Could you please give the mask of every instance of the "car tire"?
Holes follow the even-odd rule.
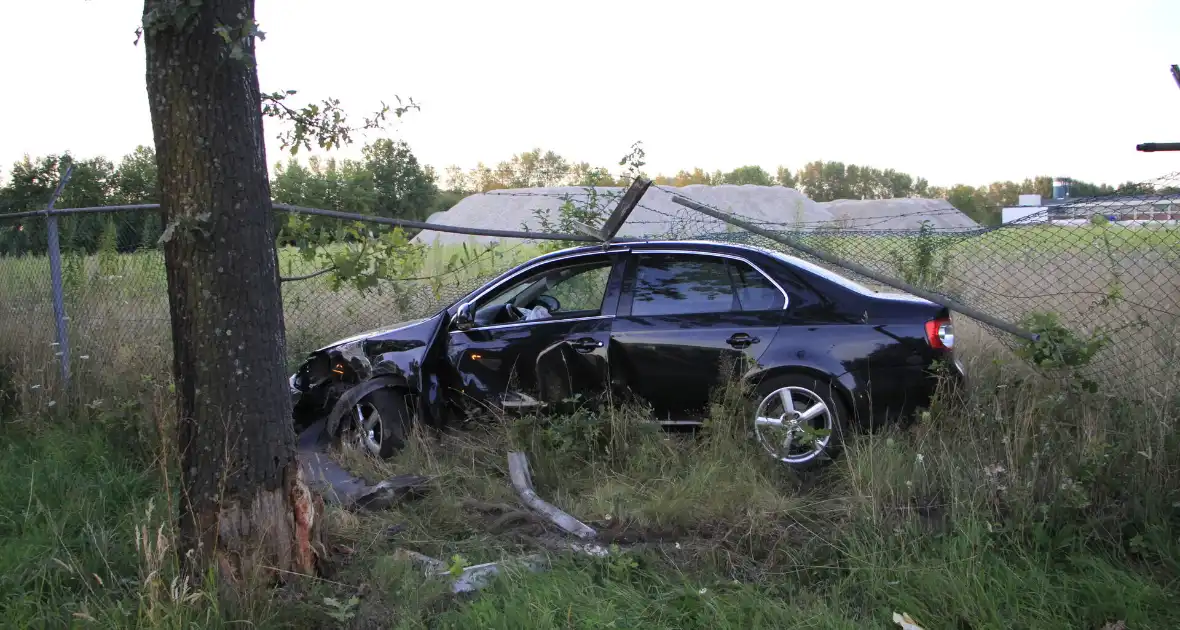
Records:
[[[837,459],[842,450],[849,415],[848,408],[831,380],[819,378],[808,374],[793,373],[773,377],[762,382],[756,388],[756,405],[753,424],[755,438],[771,456],[799,472],[812,471],[825,467]],[[802,430],[802,425],[827,429],[827,436],[808,435]],[[807,453],[791,454],[791,449],[798,446],[802,452],[807,447],[798,445],[809,441],[816,445]],[[783,400],[784,391],[790,394],[794,416],[786,410]],[[805,420],[801,417],[816,408],[821,402],[823,407],[815,418]],[[791,443],[786,442],[786,434],[791,434]]]
[[[353,409],[351,422],[349,428],[355,445],[382,459],[388,459],[398,452],[405,448],[413,420],[404,390],[392,388],[383,388],[372,391],[362,398]]]

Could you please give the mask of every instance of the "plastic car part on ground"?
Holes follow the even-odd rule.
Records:
[[[511,481],[522,501],[529,507],[540,514],[563,530],[584,540],[593,539],[597,536],[596,530],[542,499],[537,495],[533,487],[529,470],[527,457],[523,452],[513,451],[508,454],[509,469]]]
[[[324,420],[310,426],[299,435],[297,454],[307,483],[318,491],[326,501],[351,509],[384,510],[403,500],[419,497],[425,492],[430,478],[418,475],[398,475],[371,485],[363,479],[354,476],[328,457],[325,443],[322,439]]]
[[[557,545],[561,549],[598,557],[608,556],[610,552],[604,547],[591,541],[597,536],[597,532],[586,524],[540,498],[533,488],[529,471],[527,457],[523,452],[513,451],[508,454],[510,474],[513,485],[523,502],[541,516],[563,530],[589,542],[568,542]],[[516,566],[535,572],[544,570],[547,566],[546,556],[536,554],[497,562],[485,563],[464,568],[455,575],[444,561],[413,551],[399,548],[396,555],[423,569],[427,577],[452,577],[451,590],[455,593],[471,592],[485,587],[491,579],[507,567]]]
[[[324,438],[324,421],[320,420],[303,431],[298,438],[298,457],[309,484],[317,489],[327,501],[349,508],[360,508],[372,510],[387,509],[401,500],[422,495],[429,478],[416,475],[399,475],[372,485],[352,475],[327,456]],[[538,555],[465,567],[455,576],[443,561],[410,550],[400,549],[396,554],[423,568],[428,578],[453,575],[452,588],[453,593],[471,592],[482,588],[508,565],[519,565],[531,571],[540,571],[546,567],[546,557]],[[539,515],[563,530],[590,542],[598,535],[594,529],[540,498],[533,488],[526,454],[514,451],[508,454],[510,475],[514,486],[523,503]],[[592,542],[574,543],[558,544],[563,549],[598,557],[609,555],[607,549]]]
[[[923,630],[923,628],[918,625],[908,613],[897,613],[895,612],[892,618],[893,622],[900,626],[904,630]]]
[[[518,567],[535,572],[547,569],[547,559],[542,555],[533,555],[516,559],[486,563],[465,567],[455,575],[445,562],[420,553],[404,549],[398,549],[395,553],[395,557],[408,561],[422,570],[425,577],[429,578],[438,577],[452,577],[451,589],[453,593],[464,593],[476,591],[487,586],[491,579],[509,567]]]

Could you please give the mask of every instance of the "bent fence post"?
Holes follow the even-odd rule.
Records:
[[[769,239],[881,283],[930,301],[1016,336],[1035,342],[1039,340],[1039,335],[1030,332],[945,296],[921,289],[879,273],[862,265],[816,250],[795,240],[682,196],[673,194],[671,201],[711,217]]]
[[[52,294],[57,346],[63,385],[68,388],[70,379],[70,353],[63,292],[62,269],[57,218],[54,212],[54,206],[71,176],[73,168],[71,164],[67,169],[53,193],[45,210],[48,238],[48,251],[50,263]]]

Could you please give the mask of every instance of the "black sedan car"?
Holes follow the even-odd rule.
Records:
[[[749,426],[770,455],[794,468],[807,469],[832,461],[846,430],[909,416],[930,401],[937,381],[936,364],[962,368],[953,355],[954,336],[948,310],[941,306],[909,295],[880,293],[801,259],[758,247],[701,241],[647,241],[582,247],[546,254],[513,268],[433,316],[349,338],[313,352],[291,379],[297,428],[324,419],[327,436],[353,435],[377,456],[389,457],[402,447],[412,421],[440,427],[485,411],[518,412],[557,406],[572,399],[595,400],[605,394],[635,396],[649,404],[659,422],[675,426],[701,421],[726,365],[745,365],[741,374],[757,398]]]

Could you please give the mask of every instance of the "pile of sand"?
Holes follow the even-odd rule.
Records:
[[[940,229],[969,229],[979,226],[944,200],[919,199],[851,200],[817,203],[796,190],[779,186],[729,185],[714,186],[691,185],[683,187],[651,187],[620,230],[619,235],[629,237],[651,236],[685,238],[711,233],[736,230],[723,223],[674,203],[670,198],[673,193],[704,203],[774,229],[820,229],[917,230],[924,218]],[[556,225],[560,207],[568,200],[584,207],[596,199],[583,187],[556,187],[492,191],[467,197],[448,210],[431,215],[427,221],[437,224],[510,230],[542,231],[542,224],[537,215],[538,211]],[[424,231],[414,239],[419,242],[432,243],[490,242],[496,238]],[[598,206],[608,213],[624,189],[616,187],[595,188]]]
[[[863,200],[838,200],[816,204],[832,216],[836,225],[844,229],[863,230],[918,230],[923,221],[929,221],[932,227],[939,230],[966,230],[980,227],[977,223],[942,199],[903,198],[897,199]]]

